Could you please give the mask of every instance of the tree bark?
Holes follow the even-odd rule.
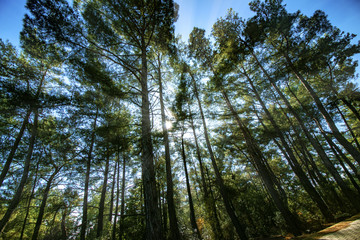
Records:
[[[25,130],[28,124],[29,118],[31,113],[31,109],[30,107],[28,111],[27,111],[22,123],[22,125],[17,136],[13,145],[6,161],[1,172],[0,179],[0,188],[9,170],[11,164],[21,140]]]
[[[348,200],[355,209],[359,209],[359,206],[354,203],[355,202],[350,199],[354,198],[358,198],[357,197],[342,179],[340,175],[336,169],[331,162],[329,158],[328,158],[323,161],[325,166],[333,177],[342,190],[343,193]],[[289,86],[288,87],[289,90],[296,100],[300,105],[308,116],[314,119],[318,127],[322,133],[324,137],[332,149],[334,145],[331,139],[327,137],[318,119],[315,117],[310,115],[310,114],[302,103],[297,97],[293,91],[291,90]],[[339,199],[335,191],[333,190],[332,189],[333,195],[337,200],[338,201]],[[314,139],[319,146],[321,146],[320,145],[319,141]],[[340,206],[344,206],[340,202]],[[321,175],[322,178],[322,176],[320,173],[319,176]],[[346,157],[345,158],[348,160]]]
[[[217,216],[216,209],[216,205],[214,199],[209,195],[209,191],[207,186],[205,173],[201,155],[200,149],[196,132],[193,119],[191,109],[189,104],[188,107],[190,118],[190,122],[193,133],[196,150],[197,159],[199,163],[202,185],[201,185],[204,193],[203,198],[203,200],[205,204],[205,209],[208,216],[212,231],[214,235],[214,239],[223,239],[223,236],[219,220]]]
[[[33,114],[37,116],[38,116],[39,106],[31,106],[31,103],[30,106],[26,114],[19,132],[12,148],[6,161],[2,171],[0,175],[0,186],[1,188],[3,182],[10,167],[12,161],[15,155],[15,153],[17,149],[25,130],[27,125],[28,125],[28,121],[31,113],[32,113],[35,107],[36,111],[38,112]],[[48,68],[46,68],[43,74],[42,74],[40,82],[38,86],[34,97],[35,101],[37,101],[39,97],[42,90],[43,85],[45,81],[45,78],[47,74],[48,70]],[[0,233],[2,229],[0,227]]]
[[[287,205],[287,201],[283,199],[281,192],[284,190],[276,190],[276,186],[281,189],[281,186],[275,183],[271,173],[270,174],[271,169],[265,165],[265,161],[259,148],[257,144],[252,137],[249,131],[245,126],[238,115],[231,103],[225,91],[222,91],[222,94],[230,111],[234,117],[244,137],[252,162],[257,170],[262,180],[274,202],[276,207],[278,208],[285,220],[288,227],[289,231],[296,235],[301,235],[303,228],[302,224],[296,216],[292,214]]]
[[[167,209],[166,205],[167,207],[166,201],[164,185],[162,188],[162,203],[163,209],[162,213],[163,219],[163,230],[165,234],[167,231]]]
[[[356,182],[351,174],[346,167],[342,159],[342,157],[345,161],[349,161],[347,158],[335,144],[326,134],[322,128],[320,126],[320,131],[325,139],[328,143],[336,158],[340,164],[352,183],[355,188],[358,192],[358,194],[353,193],[355,201],[351,201],[351,203],[355,209],[359,210],[360,208],[360,206],[356,203],[360,202],[360,188],[358,184]],[[354,167],[352,170],[355,170],[355,174],[357,174],[355,166]],[[318,121],[316,119],[316,123],[319,125]]]
[[[112,231],[112,235],[111,239],[114,240],[116,239],[116,232],[118,209],[120,193],[120,188],[119,184],[120,178],[120,160],[121,159],[117,158],[117,166],[118,164],[117,171],[116,189],[116,198],[115,211],[113,225]]]
[[[330,139],[330,140],[332,144],[332,146],[334,149],[338,154],[352,170],[359,181],[360,181],[360,178],[359,171],[356,167],[348,158],[334,142]]]
[[[282,99],[289,110],[297,120],[301,128],[308,139],[322,160],[325,166],[333,177],[348,199],[351,201],[352,197],[351,191],[345,183],[334,166],[333,165],[320,144],[312,137],[299,115],[294,109],[291,105],[290,103],[281,91],[276,85],[274,81],[267,72],[259,61],[256,55],[252,51],[252,55],[264,74],[280,97]],[[360,158],[360,153],[359,156]]]
[[[360,165],[360,153],[340,132],[332,118],[328,112],[325,108],[314,90],[311,86],[300,73],[296,69],[288,55],[284,54],[284,56],[288,64],[295,75],[303,85],[310,95],[314,101],[320,112],[326,121],[333,134],[333,135],[337,140],[347,151]]]
[[[359,186],[354,178],[345,165],[343,160],[342,159],[342,158],[336,150],[332,144],[333,144],[333,142],[330,146],[336,158],[340,164],[342,168],[350,180],[352,184],[357,191],[358,192],[357,194],[359,197],[360,192],[360,186]],[[359,200],[360,198],[358,198],[358,199]]]
[[[235,210],[227,193],[225,185],[222,178],[215,159],[208,134],[205,118],[203,113],[196,82],[193,75],[189,70],[190,77],[191,76],[194,89],[194,93],[197,100],[200,113],[203,125],[205,139],[207,147],[212,164],[214,171],[218,188],[221,195],[227,212],[236,230],[237,234],[241,240],[245,240],[248,239],[245,232],[245,226],[241,224],[236,214]]]
[[[345,117],[341,110],[337,104],[335,104],[335,106],[340,115],[349,131],[354,140],[355,143],[358,149],[360,149],[360,145],[355,134],[353,130],[348,123],[348,122]]]
[[[329,183],[328,179],[323,176],[315,162],[311,153],[310,152],[305,150],[306,149],[307,149],[306,145],[298,132],[299,130],[292,122],[287,115],[284,110],[278,102],[279,106],[285,116],[293,129],[293,131],[297,139],[297,141],[300,145],[299,149],[302,154],[304,157],[304,159],[307,159],[318,180],[319,183],[324,193],[329,194],[331,195],[331,199],[328,202],[328,204],[332,203],[333,205],[332,206],[336,208],[341,208],[341,211],[345,212],[345,206],[343,203],[343,201],[339,196],[335,189],[332,185],[333,184]],[[299,103],[302,104],[293,93],[292,93]],[[289,88],[290,92],[292,91]],[[304,106],[303,109],[305,110]]]
[[[161,192],[162,188],[160,184],[161,183],[157,183],[158,197],[159,209],[161,213],[161,226],[163,226],[163,204],[162,206],[163,201],[161,199],[162,194]],[[164,236],[168,236],[167,235],[165,228],[163,228],[162,231],[164,235]]]
[[[39,231],[42,223],[43,216],[45,212],[46,203],[47,203],[48,196],[51,186],[53,180],[58,173],[61,169],[61,167],[56,167],[55,170],[50,177],[47,182],[46,187],[43,194],[43,198],[41,203],[37,219],[34,229],[33,235],[32,236],[32,240],[37,240],[38,238]]]
[[[184,140],[183,136],[184,132],[182,132],[181,141],[181,153],[183,161],[184,169],[185,173],[186,185],[187,189],[189,206],[190,212],[190,220],[193,232],[197,235],[198,239],[202,239],[201,234],[197,225],[195,214],[195,212],[192,197],[191,190],[188,173],[186,159],[185,148],[184,144]]]
[[[117,162],[116,160],[113,174],[112,183],[111,193],[110,202],[109,216],[109,220],[111,223],[113,212],[114,198],[115,184],[117,169]],[[116,158],[118,158],[118,154],[117,153]]]
[[[31,204],[31,200],[33,199],[35,191],[35,189],[37,181],[38,173],[39,163],[38,163],[36,168],[35,175],[34,184],[30,195],[29,198],[26,210],[26,214],[25,215],[23,224],[20,236],[20,238],[18,239],[22,240],[23,238],[24,233],[26,226],[27,220],[29,213]]]
[[[342,99],[341,97],[341,100],[354,114],[358,120],[359,122],[360,120],[360,115],[359,113],[351,103],[343,97]]]
[[[343,193],[348,200],[352,206],[352,207],[358,211],[360,211],[360,205],[357,203],[360,202],[360,196],[354,193],[350,187],[344,182],[342,182],[343,185],[341,186],[339,185]],[[340,175],[334,166],[331,167],[334,169],[335,169],[336,173],[334,177],[336,182],[337,179],[335,177],[341,178]],[[321,132],[325,132],[324,131],[322,127],[318,121],[319,120],[314,118]],[[324,138],[330,141],[330,140],[327,136],[323,134]],[[353,200],[355,199],[356,201]]]
[[[120,224],[119,239],[121,240],[123,236],[124,228],[124,224],[125,206],[125,193],[126,175],[126,159],[124,155],[123,157],[122,175],[121,196],[121,200],[120,213]]]
[[[19,203],[21,199],[23,189],[27,181],[28,176],[33,152],[37,135],[38,125],[38,120],[39,112],[38,114],[38,109],[37,107],[33,110],[34,116],[34,120],[32,128],[28,151],[27,154],[24,165],[23,173],[21,178],[20,183],[11,201],[5,214],[1,220],[0,223],[0,232],[2,232],[5,226],[9,220],[14,210],[15,210]]]
[[[321,174],[316,165],[313,159],[311,154],[307,152],[308,156],[310,160],[310,163],[315,171],[320,181],[321,185],[324,190],[329,190],[332,197],[335,201],[338,204],[335,206],[340,207],[340,208],[343,212],[347,211],[345,208],[345,206],[335,190],[328,182],[326,178]],[[288,89],[293,96],[305,112],[310,118],[317,119],[308,112],[303,104],[298,98],[295,93],[291,90],[290,86],[288,84]],[[300,139],[300,145],[305,146],[303,142],[300,138],[298,134],[298,139]],[[316,120],[317,125],[322,129],[322,127],[318,124],[318,120]],[[290,123],[292,122],[288,119]],[[292,125],[294,129],[295,129],[293,125]],[[303,148],[305,149],[305,147],[302,147]],[[346,198],[346,193],[345,196]]]
[[[169,141],[168,130],[166,126],[166,122],[165,109],[163,99],[163,92],[161,66],[161,62],[159,54],[157,58],[158,64],[158,74],[160,102],[161,114],[163,134],[163,138],[165,150],[166,179],[167,189],[166,195],[168,207],[171,239],[177,240],[181,238],[179,230],[178,222],[176,214],[176,209],[174,201],[174,195],[172,175],[170,154]]]
[[[246,72],[243,67],[244,73],[256,97],[265,113],[267,117],[270,121],[273,127],[277,134],[277,136],[280,140],[286,152],[283,153],[285,157],[287,157],[290,166],[300,181],[301,184],[310,197],[316,204],[328,222],[333,222],[334,218],[327,205],[323,200],[319,194],[311,183],[302,169],[292,150],[288,144],[280,128],[271,114],[268,110],[265,104],[261,98],[254,85],[251,79]]]
[[[147,77],[148,73],[147,64],[147,52],[145,40],[143,35],[142,39],[141,60],[142,69],[141,67],[141,96],[142,100],[141,107],[141,129],[142,165],[142,176],[144,188],[145,215],[146,217],[146,240],[159,240],[163,239],[161,229],[160,210],[159,212],[156,184],[153,156],[153,149],[151,133],[150,116],[150,106],[148,94],[149,94]]]
[[[94,120],[89,149],[86,164],[86,169],[85,184],[84,189],[83,208],[83,212],[81,228],[80,233],[80,240],[85,240],[86,238],[87,223],[88,221],[87,217],[88,199],[89,184],[90,178],[91,162],[92,158],[92,154],[95,141],[95,131],[97,123],[98,113],[98,108],[96,111],[96,115]]]

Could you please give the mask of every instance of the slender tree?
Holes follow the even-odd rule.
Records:
[[[197,225],[196,220],[194,206],[192,198],[190,183],[188,173],[186,159],[185,149],[184,138],[184,133],[182,129],[181,142],[181,153],[183,161],[184,167],[186,184],[188,196],[189,205],[190,213],[190,220],[192,229],[199,239],[202,239],[201,234]]]
[[[54,171],[51,175],[47,181],[46,188],[45,186],[44,193],[38,215],[34,229],[33,235],[32,236],[32,240],[34,240],[38,239],[38,237],[44,214],[47,201],[50,189],[51,189],[51,184],[52,184],[54,179],[61,169],[61,167],[55,166],[54,165],[55,169]]]
[[[178,221],[176,215],[176,209],[174,201],[174,194],[171,165],[170,151],[169,140],[167,125],[163,95],[163,88],[161,66],[162,66],[161,62],[161,57],[160,52],[157,57],[158,78],[159,90],[159,97],[161,112],[161,116],[162,128],[164,137],[163,137],[165,149],[165,154],[166,176],[167,189],[166,193],[168,208],[169,215],[170,231],[171,239],[179,239],[181,238],[178,225]]]
[[[86,234],[88,223],[88,204],[89,184],[90,178],[91,164],[92,158],[96,135],[95,134],[96,129],[97,125],[98,113],[98,108],[97,108],[93,123],[93,125],[91,131],[90,143],[89,148],[87,155],[86,162],[86,171],[84,185],[84,191],[82,215],[82,221],[80,233],[80,239],[84,240],[86,238]]]
[[[122,239],[123,237],[124,228],[125,210],[125,194],[126,176],[126,158],[127,157],[123,156],[122,173],[121,194],[121,198],[120,215],[120,225],[119,238]]]
[[[108,179],[109,166],[110,156],[109,150],[107,150],[106,157],[105,169],[104,174],[104,178],[101,192],[101,196],[99,204],[98,222],[97,225],[97,237],[101,237],[103,229],[104,222],[104,218],[105,200],[107,187]]]
[[[5,214],[0,221],[0,231],[4,231],[3,230],[6,224],[9,220],[11,216],[15,209],[18,205],[21,200],[22,193],[25,185],[27,181],[31,163],[33,153],[37,134],[38,120],[39,115],[38,110],[36,107],[33,111],[34,114],[32,130],[31,131],[31,136],[27,153],[26,158],[24,163],[24,167],[22,175],[21,180],[13,197],[11,201]]]
[[[203,128],[207,149],[208,149],[211,161],[215,174],[216,178],[216,182],[224,202],[225,207],[230,218],[235,228],[238,235],[241,239],[248,239],[245,232],[245,227],[240,221],[237,216],[233,205],[230,200],[227,192],[215,158],[211,145],[208,132],[204,114],[202,108],[202,106],[197,85],[195,78],[193,74],[190,69],[188,72],[191,78],[194,94],[197,101],[200,114],[203,126]]]

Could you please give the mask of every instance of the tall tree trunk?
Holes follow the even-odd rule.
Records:
[[[333,186],[330,185],[325,177],[321,174],[316,165],[314,159],[313,161],[312,155],[308,152],[306,152],[312,166],[320,181],[321,186],[325,191],[329,191],[331,195],[331,197],[336,203],[336,207],[341,209],[341,211],[345,212],[347,211],[345,206]],[[287,83],[288,89],[289,91],[299,104],[305,112],[309,117],[315,119],[306,109],[302,102],[300,101],[296,95],[291,89],[289,85]],[[306,149],[305,145],[299,136],[293,125],[292,126],[295,131],[293,132],[298,135],[299,142],[302,146],[300,150]],[[290,120],[288,118],[288,121],[292,124]],[[317,126],[321,127],[319,124]]]
[[[214,235],[214,239],[223,239],[223,236],[219,220],[216,213],[216,205],[214,200],[209,194],[208,188],[207,186],[205,173],[201,155],[200,149],[196,132],[193,119],[191,109],[189,104],[188,107],[190,118],[191,127],[192,129],[195,143],[197,159],[199,163],[199,165],[201,177],[203,193],[203,200],[205,204],[205,209],[208,216],[212,231]]]
[[[65,240],[69,239],[67,237],[66,222],[67,212],[67,208],[66,205],[62,214],[61,223],[61,239],[59,240]]]
[[[196,149],[197,158],[199,163],[201,178],[203,191],[205,196],[208,196],[208,191],[205,176],[204,169],[201,156],[200,149],[198,142],[198,140],[195,128],[193,119],[191,109],[189,104],[188,107],[190,118],[191,127],[192,129],[195,143]]]
[[[269,74],[264,68],[258,59],[256,55],[252,51],[252,55],[264,74],[287,107],[288,109],[297,120],[301,128],[308,139],[322,160],[325,166],[333,177],[348,199],[351,201],[352,197],[351,191],[343,180],[338,172],[329,159],[321,145],[313,138],[302,120],[297,112],[293,108],[290,103],[275,83],[275,81],[271,78]]]
[[[360,120],[360,115],[359,113],[351,103],[343,97],[342,96],[341,100],[354,114],[358,120],[359,122]]]
[[[109,221],[111,222],[112,220],[114,200],[115,183],[117,170],[117,161],[116,159],[114,170],[113,173],[112,183],[111,192],[110,202],[109,217]],[[117,160],[118,158],[118,153],[116,156]]]
[[[116,198],[115,211],[114,218],[113,222],[112,235],[111,239],[114,240],[116,239],[116,232],[118,209],[120,193],[120,188],[119,184],[120,178],[120,160],[121,159],[117,158],[117,172],[116,189]]]
[[[126,175],[126,159],[124,154],[123,158],[122,175],[121,195],[121,199],[120,214],[120,224],[119,239],[121,240],[123,235],[124,229],[124,224],[125,206],[125,193]]]
[[[287,54],[283,54],[288,64],[295,75],[303,85],[310,95],[311,96],[320,112],[326,121],[333,134],[333,135],[337,140],[347,151],[360,165],[360,153],[340,132],[332,118],[328,112],[325,108],[314,90],[311,86],[305,79],[297,70],[293,64],[291,60]]]
[[[145,220],[146,221],[145,211],[145,207],[144,205],[146,204],[141,204],[140,207],[140,211],[143,216],[145,216],[145,217],[145,218],[142,218],[141,219],[141,226],[145,226],[146,229],[145,223],[146,224]],[[142,183],[140,186],[140,203],[144,203],[144,192],[143,188],[144,186]],[[143,239],[147,238],[145,236],[146,232],[144,232]]]
[[[105,205],[105,200],[107,189],[108,176],[109,168],[109,164],[110,154],[107,152],[105,167],[104,177],[101,194],[99,205],[98,219],[97,228],[97,238],[100,238],[102,234],[103,228],[104,213]]]
[[[42,223],[43,216],[45,212],[45,209],[49,192],[51,187],[52,182],[55,177],[61,169],[61,167],[56,167],[55,170],[50,177],[47,182],[46,187],[43,194],[43,198],[41,203],[37,219],[34,229],[33,235],[32,236],[32,240],[37,240],[38,238],[39,231]]]
[[[287,205],[287,201],[283,199],[280,192],[284,190],[277,190],[275,186],[277,186],[278,189],[282,187],[274,182],[274,178],[271,173],[270,174],[271,169],[265,165],[265,161],[259,148],[257,144],[254,140],[249,131],[243,123],[232,105],[225,91],[222,91],[222,94],[227,105],[230,111],[234,117],[244,137],[252,162],[257,170],[262,180],[274,202],[276,207],[278,208],[285,220],[288,227],[289,231],[296,235],[300,235],[303,229],[302,225],[298,218],[293,214],[292,214]]]
[[[151,133],[150,114],[150,109],[149,96],[147,74],[148,76],[147,61],[147,51],[144,36],[142,39],[141,66],[142,64],[141,73],[141,96],[142,100],[141,107],[141,131],[142,167],[142,176],[144,188],[145,211],[146,221],[146,240],[159,240],[163,239],[161,228],[161,221],[157,195],[155,174],[153,158],[153,149]]]
[[[347,169],[338,153],[339,150],[340,153],[341,151],[326,134],[325,132],[320,125],[318,121],[318,120],[315,119],[323,136],[328,143],[338,161],[348,176],[352,183],[359,193],[360,193],[360,188],[359,186],[353,178],[349,171]],[[350,201],[351,205],[356,209],[359,211],[360,209],[359,203],[360,201],[360,195],[358,194],[352,193],[355,201]],[[345,158],[346,158],[346,156],[342,156]],[[338,150],[337,152],[336,147]]]
[[[162,199],[161,198],[162,194],[161,190],[162,192],[162,188],[160,184],[161,183],[157,183],[158,196],[159,200],[158,198],[159,207],[161,214],[161,224],[162,228],[164,225],[163,224],[163,209],[164,207],[162,203],[163,203]],[[166,235],[167,237],[167,233],[165,229],[163,228],[162,231],[165,237]]]
[[[350,133],[353,138],[356,145],[358,149],[360,149],[360,145],[355,134],[353,130],[348,123],[348,122],[345,117],[341,110],[337,104],[335,104],[335,106],[340,115],[348,129]]]
[[[208,134],[205,118],[202,109],[201,101],[200,100],[196,82],[194,77],[190,70],[189,73],[192,79],[194,89],[194,93],[197,100],[200,113],[203,125],[205,139],[207,147],[212,164],[214,171],[218,188],[221,195],[227,212],[233,224],[240,239],[243,240],[248,239],[245,232],[245,226],[241,224],[237,216],[234,208],[228,195],[226,191],[226,187],[225,186],[219,170],[213,153],[210,141]]]
[[[338,97],[337,102],[336,100],[335,103],[336,105],[338,100],[341,100],[353,113],[358,120],[359,122],[360,120],[360,115],[358,111],[355,108],[345,97],[340,97],[339,99],[339,94],[336,88],[330,84],[329,86],[335,95],[336,96]],[[330,65],[331,64],[328,64],[330,80],[332,82],[336,81],[334,80],[333,71]]]
[[[246,71],[243,67],[243,72],[247,79],[256,97],[265,113],[267,117],[270,121],[273,127],[285,150],[284,154],[288,159],[290,166],[300,181],[301,184],[310,197],[316,204],[328,222],[334,221],[334,217],[330,211],[327,205],[313,186],[302,169],[295,156],[292,150],[288,144],[280,128],[271,114],[268,110],[265,104],[256,89],[251,79],[246,72]]]
[[[358,193],[357,192],[358,197],[360,193],[360,186],[359,186],[354,178],[345,165],[343,160],[342,159],[342,158],[336,150],[333,145],[333,142],[330,146],[330,147],[339,163],[346,174],[350,180],[352,184],[357,191]],[[359,197],[358,200],[360,199]]]
[[[39,115],[37,105],[33,111],[34,115],[33,125],[32,127],[31,134],[28,151],[25,159],[23,173],[18,187],[11,201],[5,214],[1,220],[0,223],[0,232],[2,232],[5,226],[9,220],[14,210],[15,210],[19,203],[21,199],[22,193],[25,185],[27,181],[30,168],[31,160],[35,144],[37,134],[38,126],[38,117]]]
[[[165,234],[167,231],[167,206],[166,202],[165,191],[164,186],[162,186],[162,200],[163,212],[162,210],[163,216],[163,230]]]
[[[354,208],[359,210],[360,208],[357,204],[353,203],[355,202],[350,199],[357,198],[358,198],[342,179],[340,175],[329,159],[323,161],[325,166],[333,177],[337,183],[340,187],[342,191],[345,196],[349,201]],[[332,140],[326,136],[318,118],[313,116],[308,112],[303,104],[298,98],[294,92],[293,92],[289,86],[288,87],[289,91],[300,105],[307,115],[311,118],[313,118],[321,132],[322,132],[324,137],[330,146],[331,147]],[[319,146],[321,145],[318,140],[315,139],[317,138],[314,138],[316,142]],[[343,204],[339,205],[343,207]],[[333,194],[336,198],[336,193],[335,195]],[[336,199],[338,200],[338,196]]]
[[[289,134],[284,133],[284,138],[286,138],[294,153],[301,162],[304,167],[305,167],[307,172],[309,176],[309,180],[311,181],[313,186],[315,187],[320,185],[319,181],[319,177],[316,174],[310,161],[308,157],[308,153],[306,149],[306,147],[297,147],[296,143],[296,139],[289,133]]]
[[[284,110],[278,102],[280,108],[283,112],[287,119],[293,129],[294,135],[296,136],[297,142],[300,144],[299,149],[302,154],[307,160],[319,181],[320,186],[324,193],[329,194],[327,195],[331,197],[330,198],[327,202],[337,209],[340,208],[343,213],[347,211],[344,204],[343,205],[343,201],[339,196],[333,185],[329,182],[327,178],[323,176],[315,162],[311,153],[304,149],[307,149],[306,145],[299,133],[297,128],[292,122],[287,115]]]
[[[207,167],[205,167],[206,173],[206,180],[208,181],[209,197],[210,201],[211,199],[211,205],[213,213],[214,220],[216,224],[216,225],[219,229],[217,230],[220,232],[218,232],[222,237],[223,239],[223,233],[222,231],[217,208],[214,195],[214,191],[212,189],[212,180],[211,182],[209,171]]]
[[[92,154],[95,141],[95,131],[97,123],[98,114],[98,110],[97,108],[96,113],[96,114],[93,125],[89,149],[86,164],[86,170],[85,183],[84,190],[83,207],[83,211],[81,228],[80,233],[80,240],[85,240],[86,238],[87,223],[88,221],[87,217],[88,199],[89,184],[90,178],[91,162],[92,158]]]
[[[202,239],[201,234],[197,225],[196,220],[194,207],[192,197],[189,179],[187,167],[185,150],[184,141],[183,134],[184,136],[184,130],[182,130],[181,141],[181,153],[183,161],[184,169],[185,173],[186,185],[187,189],[189,206],[190,212],[190,220],[193,232],[196,234],[199,239]]]
[[[31,113],[31,109],[30,107],[27,111],[22,123],[22,125],[17,136],[13,145],[6,161],[1,172],[0,177],[0,188],[9,170],[11,164],[21,140],[25,130],[28,124],[29,118]]]
[[[360,177],[359,172],[357,168],[348,158],[334,142],[330,139],[332,145],[331,145],[338,154],[352,170],[359,181],[360,181]]]
[[[174,195],[172,175],[171,164],[170,154],[169,141],[168,130],[166,126],[166,122],[165,109],[163,99],[163,92],[161,66],[161,62],[159,54],[157,58],[158,62],[158,74],[160,102],[161,114],[163,134],[163,138],[165,149],[166,176],[167,192],[166,196],[167,198],[168,210],[169,214],[170,232],[171,239],[177,240],[181,238],[179,230],[178,222],[176,214],[176,209],[174,201]]]
[[[35,191],[37,180],[38,174],[39,162],[36,167],[34,183],[32,189],[31,194],[30,194],[26,210],[26,214],[25,215],[19,240],[22,240],[23,238],[24,233],[26,226],[27,220],[29,213],[32,199],[33,199]]]
[[[327,141],[333,152],[339,160],[339,162],[343,160],[340,159],[343,159],[352,170],[358,179],[360,180],[360,176],[356,167],[348,158],[342,151],[333,141],[325,132],[320,125],[318,121],[318,119],[314,118],[314,120],[319,127],[320,131],[325,139]]]
[[[324,178],[320,173],[317,166],[314,161],[310,153],[307,151],[306,146],[297,134],[294,135],[300,140],[297,141],[298,145],[297,146],[296,141],[295,137],[294,137],[289,134],[288,135],[284,134],[284,135],[288,140],[299,159],[301,159],[302,163],[305,167],[314,186],[320,186],[321,189],[324,183],[327,181],[323,180]]]
[[[15,153],[17,149],[26,128],[27,127],[29,118],[34,109],[35,108],[37,112],[33,114],[36,115],[38,119],[38,116],[39,106],[32,106],[30,105],[28,110],[22,123],[22,125],[18,134],[16,138],[13,146],[9,154],[2,171],[0,175],[0,186],[1,188],[3,182],[10,167],[12,161],[15,155]],[[42,75],[41,79],[34,97],[35,101],[37,101],[39,97],[43,87],[48,70],[48,68],[47,67]],[[0,233],[2,230],[2,228],[0,228]]]

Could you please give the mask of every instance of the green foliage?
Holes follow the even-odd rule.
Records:
[[[246,229],[249,239],[289,233],[289,223],[279,201],[310,230],[317,230],[327,220],[295,171],[289,157],[292,153],[305,176],[333,215],[338,216],[352,214],[359,204],[346,198],[351,193],[354,200],[359,198],[359,166],[355,157],[337,139],[328,122],[330,117],[339,128],[341,135],[354,147],[360,139],[359,93],[356,70],[358,63],[352,58],[360,52],[360,43],[353,43],[355,35],[343,32],[331,24],[325,13],[319,10],[309,17],[298,11],[290,14],[281,0],[254,0],[249,5],[255,16],[244,20],[232,9],[215,23],[210,38],[203,29],[193,28],[187,44],[174,41],[174,28],[179,6],[172,1],[155,0],[145,1],[76,0],[72,5],[66,0],[30,0],[26,3],[30,13],[24,17],[24,28],[21,34],[21,49],[17,50],[11,43],[0,40],[0,165],[3,169],[11,152],[15,152],[0,189],[0,218],[4,217],[19,186],[34,126],[35,110],[39,111],[37,134],[30,165],[30,171],[18,204],[0,234],[1,239],[28,239],[32,237],[47,183],[55,169],[59,170],[52,180],[38,239],[77,239],[80,232],[86,168],[84,163],[90,160],[86,239],[111,239],[114,231],[116,239],[142,239],[149,236],[144,195],[150,180],[143,176],[149,169],[143,158],[144,149],[151,149],[148,156],[155,169],[153,182],[161,215],[157,220],[165,236],[170,236],[164,153],[162,151],[162,139],[158,85],[159,74],[163,73],[166,86],[164,93],[164,109],[170,121],[176,120],[169,132],[174,188],[174,198],[181,233],[184,239],[198,239],[191,226],[184,172],[181,157],[181,140],[184,139],[190,182],[196,220],[203,239],[233,239],[236,231],[223,198],[224,191],[231,200],[231,208]],[[101,192],[105,192],[102,236],[97,237]],[[121,219],[121,181],[123,156],[126,160],[125,169],[124,215]],[[207,144],[211,145],[223,184],[223,189],[218,188],[219,183]],[[332,174],[330,165],[337,171],[341,179],[350,190],[347,194]],[[271,183],[280,198],[276,200],[266,183],[265,174],[270,174]],[[329,162],[324,162],[311,138],[318,143]],[[102,189],[107,159],[109,164],[106,188]],[[326,137],[337,144],[339,150],[332,150]],[[320,111],[319,104],[313,102],[316,95],[325,110]],[[201,113],[208,125],[204,131]],[[341,166],[339,160],[346,162],[346,171]],[[304,78],[314,91],[304,84]],[[209,143],[204,137],[209,131]],[[148,136],[149,142],[140,141]],[[326,110],[329,118],[323,117]]]

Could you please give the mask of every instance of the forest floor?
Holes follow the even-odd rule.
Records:
[[[318,232],[310,234],[303,235],[295,238],[291,238],[294,240],[360,240],[360,214],[358,214],[345,220],[341,222],[337,223]]]
[[[260,240],[360,240],[360,213],[353,216],[343,221],[339,222],[319,231],[314,233],[306,234],[297,237],[291,236],[281,236],[263,239]]]

